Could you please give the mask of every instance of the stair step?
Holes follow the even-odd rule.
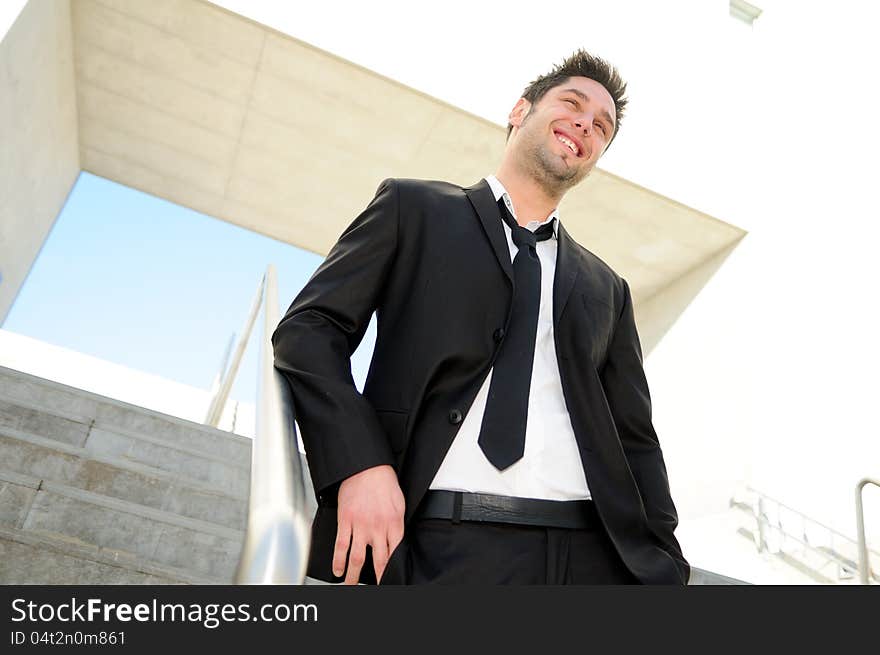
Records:
[[[52,482],[42,481],[37,489],[27,485],[20,495],[33,494],[23,523],[20,515],[10,517],[18,523],[6,522],[4,526],[67,541],[78,546],[93,546],[112,550],[130,559],[139,559],[156,565],[189,571],[191,575],[222,581],[231,581],[237,564],[243,539],[243,532],[204,521],[193,519]]]
[[[75,543],[59,535],[39,534],[0,525],[0,585],[23,584],[53,585],[156,584],[222,584],[228,582],[193,575],[188,571],[173,567],[159,565],[130,556],[126,553],[87,544]]]
[[[162,438],[127,433],[117,430],[102,429],[94,426],[84,446],[88,452],[113,456],[182,475],[186,475],[210,485],[230,488],[237,494],[248,488],[250,471],[250,451],[245,452],[246,458],[236,454],[236,458],[222,452],[214,453],[191,450],[175,442]]]
[[[0,430],[10,429],[48,436],[60,442],[76,446],[80,446],[84,444],[91,426],[91,421],[84,418],[75,418],[56,416],[22,403],[9,401],[0,397]]]
[[[248,490],[244,484],[235,489],[230,485],[212,485],[195,480],[190,476],[177,474],[120,458],[93,454],[83,449],[22,433],[11,436],[0,433],[0,479],[5,479],[10,472],[40,480],[51,481],[191,518],[204,520],[235,529],[243,529],[246,520]]]
[[[19,527],[23,524],[41,482],[29,476],[8,472],[0,475],[0,524],[12,527]]]
[[[180,451],[189,453],[195,456],[247,466],[249,462],[251,439],[191,423],[189,428],[173,430],[171,425],[166,426],[160,418],[148,429],[139,429],[114,422],[106,416],[91,417],[54,414],[52,410],[41,407],[37,404],[26,400],[6,398],[0,394],[0,429],[8,428],[21,430],[74,445],[85,446],[94,432],[103,437],[105,433],[153,443],[169,445]],[[131,412],[136,415],[136,407]]]
[[[87,423],[96,416],[96,409],[101,397],[94,394],[6,367],[0,366],[0,396],[8,401],[26,403],[35,408],[55,415],[69,417],[74,420]]]
[[[232,462],[249,462],[250,440],[245,437],[75,388],[0,366],[0,402],[17,406],[23,411],[28,410],[81,425],[78,429],[95,427],[135,437],[149,438],[161,433],[164,441],[175,444],[182,449],[213,456]],[[43,436],[52,436],[38,431]]]
[[[148,436],[121,429],[105,429],[95,424],[83,439],[74,441],[66,438],[57,439],[55,434],[0,426],[0,434],[25,440],[37,438],[68,446],[81,447],[89,457],[110,457],[144,465],[171,473],[184,476],[210,486],[228,490],[231,494],[242,496],[248,494],[250,462],[250,440],[248,440],[244,458],[238,451],[233,455],[220,449],[216,453],[189,448],[184,444],[173,442],[162,437]]]

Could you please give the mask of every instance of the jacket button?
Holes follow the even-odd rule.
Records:
[[[449,414],[449,422],[452,424],[458,424],[462,422],[463,418],[461,411],[457,409],[452,409]]]
[[[499,328],[494,331],[493,335],[493,339],[494,339],[496,343],[500,343],[503,339],[505,335],[505,331],[503,328]]]

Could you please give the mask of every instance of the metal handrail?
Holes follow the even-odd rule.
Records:
[[[234,332],[230,337],[219,369],[212,382],[210,388],[211,403],[209,405],[209,409],[206,415],[205,422],[209,424],[209,419],[213,412],[213,405],[224,381],[223,378],[225,373],[228,369],[228,365],[232,350],[235,345],[235,336]],[[218,427],[216,422],[211,425]]]
[[[758,495],[758,510],[753,509],[758,525],[759,534],[763,535],[764,525],[778,530],[783,537],[794,541],[827,561],[840,567],[840,558],[816,547],[805,540],[800,539],[782,526],[781,522],[777,518],[777,526],[771,523],[764,512],[763,505],[765,500],[798,516],[803,521],[807,521],[835,536],[852,545],[856,545],[856,542],[846,535],[808,516],[796,509],[752,487],[747,485],[745,490],[753,492]],[[763,551],[764,539],[761,535],[758,549]],[[859,567],[867,572],[864,566]],[[857,502],[857,510],[859,506]]]
[[[837,565],[840,571],[840,563],[838,558],[829,553],[818,548],[807,541],[799,538],[790,532],[787,531],[779,525],[772,525],[765,515],[759,509],[759,513],[756,517],[759,523],[764,523],[769,527],[778,530],[782,537],[795,542],[806,549],[825,560],[826,563]]]
[[[212,385],[212,391],[216,386],[216,391],[213,396],[206,414],[205,423],[213,427],[218,427],[224,407],[226,403],[255,322],[264,297],[264,288],[266,284],[266,273],[261,280],[252,302],[252,306],[236,344],[232,361],[227,370],[224,361],[220,383]]]
[[[277,278],[275,267],[269,264],[258,294],[264,301],[264,321],[259,353],[256,428],[253,440],[249,506],[245,538],[235,578],[235,584],[303,584],[310,545],[310,527],[306,513],[307,497],[302,464],[297,443],[292,399],[287,381],[275,367],[271,336],[279,321]],[[240,358],[242,353],[237,351],[235,356]]]
[[[808,521],[849,542],[854,543],[852,538],[832,528],[794,508],[750,486],[746,486],[746,491],[752,491],[765,499],[769,500],[778,506],[784,508],[789,511]]]
[[[859,567],[860,583],[865,585],[869,584],[869,558],[864,523],[864,515],[862,497],[862,491],[867,484],[873,484],[880,487],[880,481],[867,477],[862,479],[857,483],[855,491],[856,495],[856,507],[858,539]]]

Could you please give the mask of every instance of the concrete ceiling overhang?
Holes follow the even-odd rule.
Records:
[[[468,186],[494,170],[504,146],[506,129],[345,60],[201,0],[71,0],[80,155],[83,170],[323,255],[372,197],[379,182],[386,177],[444,179]],[[567,196],[561,208],[562,221],[576,240],[605,260],[630,282],[638,306],[669,292],[669,302],[654,303],[649,326],[639,317],[644,351],[650,350],[744,235],[744,231],[607,172],[598,170]]]

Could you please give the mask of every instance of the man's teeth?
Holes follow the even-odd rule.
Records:
[[[557,133],[557,139],[561,141],[565,145],[575,154],[579,153],[578,152],[577,146],[569,139]]]

